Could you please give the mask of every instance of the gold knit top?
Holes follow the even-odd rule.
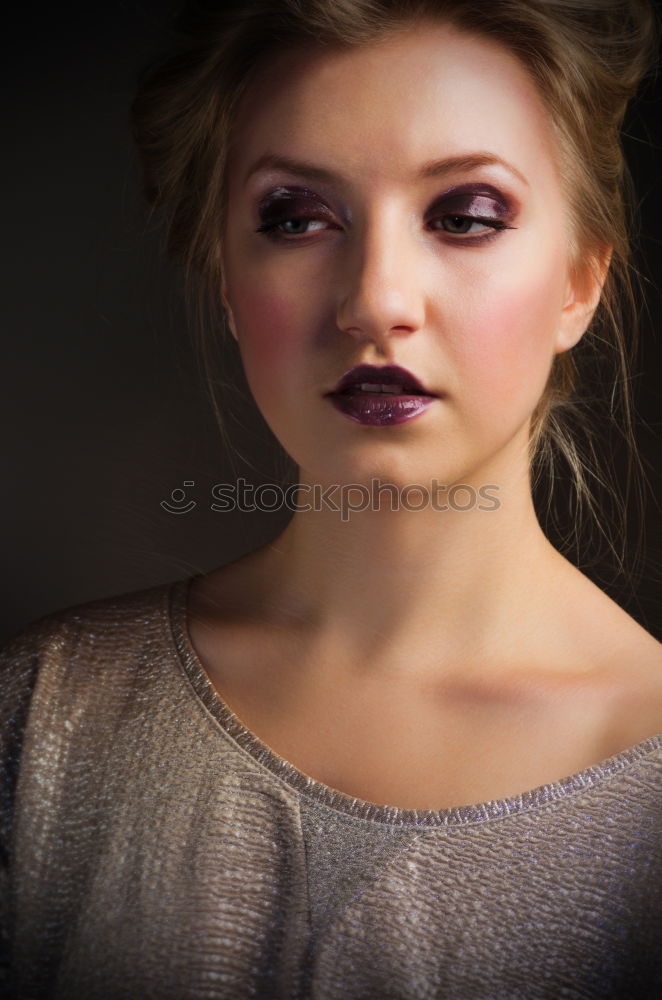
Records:
[[[591,767],[512,797],[434,811],[405,809],[357,800],[302,773],[251,733],[220,698],[192,647],[186,626],[189,578],[68,608],[34,621],[0,648],[0,996],[22,1000],[244,1000],[575,1000],[662,998],[662,734],[653,736]]]

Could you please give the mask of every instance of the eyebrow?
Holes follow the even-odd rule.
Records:
[[[457,170],[471,170],[482,166],[501,165],[528,187],[529,183],[523,174],[509,162],[494,154],[486,152],[477,152],[469,154],[462,154],[426,162],[414,175],[412,179],[414,182],[444,175]],[[287,156],[266,152],[249,168],[244,177],[244,186],[253,174],[264,169],[278,169],[304,177],[312,178],[322,182],[329,183],[345,180],[342,175],[309,162],[293,159]]]

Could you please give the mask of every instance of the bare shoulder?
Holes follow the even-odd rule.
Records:
[[[662,685],[662,644],[623,608],[593,583],[588,582],[593,591],[592,599],[583,612],[578,609],[576,615],[588,648],[594,647],[599,661],[604,660],[605,664],[615,671],[622,670],[627,676],[648,678],[653,685]]]
[[[612,721],[615,742],[628,746],[662,732],[662,644],[614,600],[579,571],[575,569],[569,578],[563,608],[565,622],[564,629],[571,645],[576,649],[578,661],[591,668],[606,690],[611,691]]]
[[[612,723],[615,742],[622,747],[632,746],[653,736],[662,734],[662,651],[659,642],[643,629],[632,628],[631,638],[626,637],[622,643],[619,657],[613,661],[615,699],[613,703]]]

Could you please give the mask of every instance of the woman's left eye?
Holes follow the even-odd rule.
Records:
[[[509,228],[504,222],[498,219],[482,218],[458,214],[449,214],[438,217],[435,221],[440,221],[443,226],[434,228],[443,228],[443,231],[459,235],[472,233],[470,227],[476,225],[483,226],[483,232],[491,230],[494,231]],[[479,235],[479,232],[474,230],[475,235]]]

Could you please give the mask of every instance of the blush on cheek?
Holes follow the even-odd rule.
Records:
[[[285,301],[279,296],[262,292],[253,287],[246,287],[233,296],[236,317],[240,326],[240,340],[244,340],[249,344],[259,342],[264,349],[269,350],[271,344],[276,344],[283,339],[289,325],[287,319],[288,312]]]
[[[548,287],[529,282],[505,294],[484,297],[480,305],[475,302],[472,318],[472,336],[465,339],[463,362],[474,375],[474,382],[486,396],[494,400],[510,401],[511,407],[517,398],[524,400],[532,397],[534,406],[542,392],[552,363],[554,335],[558,321],[558,309],[555,296]]]
[[[297,344],[297,331],[301,326],[292,312],[291,305],[281,296],[257,290],[253,287],[235,288],[232,301],[239,339],[240,350],[248,383],[258,404],[282,393],[296,368],[297,359],[300,365],[301,344]]]

